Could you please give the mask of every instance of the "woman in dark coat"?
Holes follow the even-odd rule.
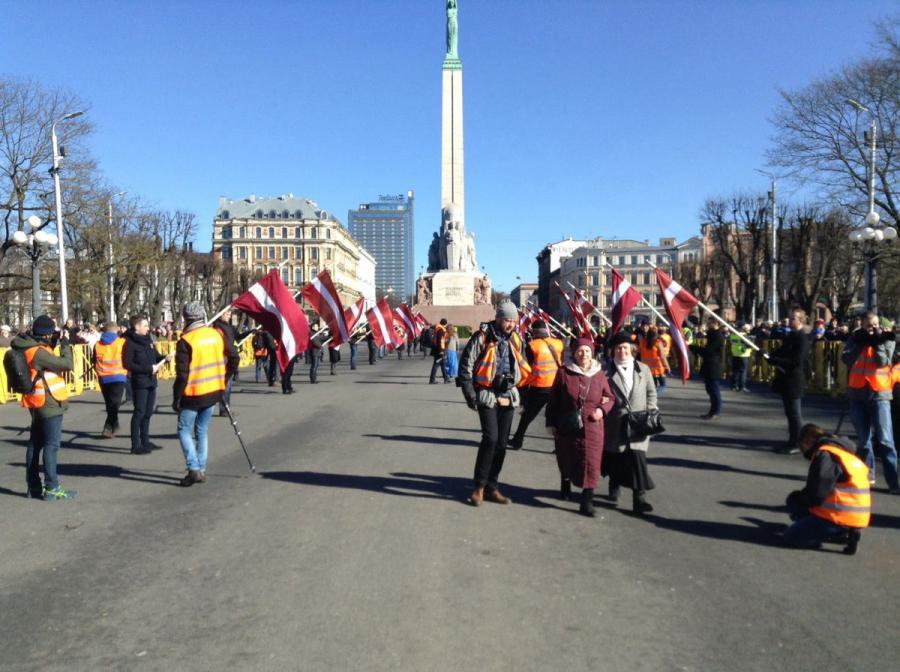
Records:
[[[131,453],[136,454],[146,454],[159,447],[151,442],[149,436],[149,423],[156,406],[157,376],[158,366],[163,360],[170,361],[174,358],[174,354],[164,356],[157,351],[150,335],[149,321],[143,317],[139,316],[132,319],[132,328],[126,332],[123,353],[123,366],[129,373],[133,397],[133,412],[131,422]]]
[[[714,420],[718,418],[721,412],[722,402],[719,386],[723,376],[724,368],[723,362],[725,341],[724,335],[719,328],[719,323],[711,317],[707,323],[706,346],[690,345],[691,351],[703,358],[700,372],[704,379],[706,390],[710,400],[710,409],[707,414],[701,415],[701,419]]]
[[[611,502],[617,502],[621,486],[633,490],[633,511],[639,514],[650,512],[654,509],[645,498],[646,491],[653,489],[654,485],[648,472],[646,455],[649,444],[649,436],[635,441],[628,433],[627,422],[628,408],[635,412],[657,408],[657,392],[653,376],[648,366],[635,359],[637,349],[628,333],[620,331],[610,342],[613,356],[608,371],[608,379],[616,399],[615,409],[606,416],[606,438],[604,450],[603,475],[610,477],[609,492]]]
[[[553,431],[558,466],[561,474],[561,495],[565,500],[570,496],[572,483],[582,489],[580,513],[590,517],[594,517],[593,498],[594,490],[599,483],[604,440],[604,415],[612,409],[615,399],[601,365],[593,359],[594,345],[590,339],[578,339],[575,344],[574,361],[559,369],[551,391],[546,411],[547,425]],[[565,432],[565,418],[579,408],[583,426],[581,431]]]

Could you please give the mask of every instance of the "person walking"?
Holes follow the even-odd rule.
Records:
[[[439,370],[443,375],[444,383],[451,382],[444,370],[444,357],[446,345],[447,333],[447,319],[443,317],[435,327],[431,351],[433,358],[433,364],[431,369],[429,383],[432,384],[437,384],[436,375]]]
[[[118,413],[124,396],[127,379],[127,373],[123,360],[123,354],[125,339],[118,334],[118,326],[113,322],[107,322],[103,332],[94,348],[94,367],[103,397],[106,410],[106,418],[102,432],[102,437],[106,439],[113,438],[119,429]]]
[[[282,394],[289,395],[294,393],[294,389],[292,383],[292,378],[295,364],[300,356],[299,354],[290,359],[285,369],[281,374],[281,382]]]
[[[776,369],[771,391],[781,394],[784,411],[788,422],[788,441],[776,450],[779,454],[796,454],[800,452],[799,443],[799,432],[803,425],[802,414],[802,400],[806,379],[806,368],[810,347],[809,339],[804,329],[806,322],[806,312],[800,309],[793,309],[788,324],[790,330],[786,332],[780,346],[770,355],[764,356]]]
[[[340,361],[340,345],[334,346],[328,345],[328,351],[330,367],[330,375],[336,375],[336,369],[337,365]]]
[[[614,396],[602,367],[594,358],[594,344],[591,338],[576,339],[573,361],[558,369],[549,396],[546,413],[547,425],[553,432],[557,464],[561,475],[561,497],[567,500],[571,495],[572,484],[582,489],[579,513],[589,517],[594,517],[593,497],[595,489],[599,483],[604,443],[604,416],[613,409]]]
[[[133,399],[133,409],[130,428],[131,434],[131,454],[147,454],[162,447],[150,441],[149,429],[150,421],[155,409],[157,392],[157,373],[162,364],[173,359],[173,353],[165,356],[157,351],[151,338],[149,321],[146,317],[138,315],[131,319],[131,329],[127,331],[124,338],[123,357],[124,368],[128,371],[131,380]]]
[[[668,351],[665,341],[661,338],[656,325],[647,328],[639,342],[639,360],[648,366],[654,379],[655,384],[660,392],[666,385],[666,376],[669,372]]]
[[[559,370],[563,363],[564,342],[551,336],[545,321],[536,319],[531,326],[531,339],[525,347],[526,358],[531,366],[531,370],[524,393],[524,403],[523,412],[516,430],[508,445],[508,449],[517,450],[522,447],[525,434],[529,426],[545,407],[548,402],[553,384]]]
[[[252,338],[252,344],[254,352],[255,368],[255,382],[259,383],[261,376],[266,376],[266,371],[268,352],[265,344],[264,333],[258,326]]]
[[[606,416],[606,431],[602,474],[609,477],[609,499],[614,503],[618,502],[621,487],[632,489],[633,511],[638,514],[650,513],[654,508],[646,499],[646,492],[655,487],[648,470],[647,461],[649,437],[633,437],[629,431],[628,413],[657,409],[657,392],[651,371],[645,364],[635,359],[637,348],[626,331],[619,331],[610,341],[613,357],[607,370],[607,376],[616,401],[614,409]]]
[[[478,412],[482,435],[474,470],[474,488],[468,500],[473,506],[480,506],[484,500],[507,505],[511,500],[500,493],[498,481],[505,457],[507,443],[515,409],[519,404],[518,386],[522,386],[530,374],[530,367],[522,352],[521,338],[515,331],[518,321],[518,310],[511,301],[503,301],[497,307],[494,321],[486,325],[472,336],[462,354],[457,382],[469,407]]]
[[[362,333],[358,331],[349,339],[350,361],[350,370],[357,370],[358,356],[358,343],[363,337]]]
[[[449,324],[447,331],[447,339],[444,358],[444,368],[445,376],[451,380],[455,379],[458,374],[459,364],[459,355],[458,351],[459,345],[459,340],[456,327]]]
[[[867,467],[856,455],[855,446],[845,439],[827,433],[818,425],[806,424],[800,432],[799,446],[810,465],[804,490],[791,492],[785,502],[793,523],[782,538],[787,545],[800,548],[816,549],[826,542],[845,543],[845,554],[854,554],[861,537],[861,531],[869,526],[871,515],[871,498]]]
[[[310,360],[309,378],[311,384],[318,384],[318,370],[323,357],[324,342],[328,339],[328,333],[327,329],[320,330],[319,324],[313,328],[313,333],[321,331],[310,340],[310,346],[308,351]]]
[[[229,344],[236,350],[237,336],[232,321],[233,310],[230,307],[225,309],[221,316],[212,324],[213,328],[218,329]],[[231,404],[231,394],[233,386],[233,376],[227,379],[226,388],[218,407],[218,417],[227,417],[225,406]],[[235,369],[234,375],[238,369]]]
[[[370,330],[366,335],[365,338],[367,344],[368,352],[368,360],[370,365],[375,365],[377,360],[377,348],[374,335]]]
[[[753,348],[748,345],[736,333],[730,333],[728,339],[730,348],[731,362],[731,390],[736,391],[749,392],[748,377],[751,357],[753,353]],[[740,327],[743,334],[749,338],[751,330],[750,324],[744,323]]]
[[[64,331],[59,341],[60,356],[54,355],[55,324],[48,315],[40,315],[33,322],[30,333],[20,333],[11,341],[11,348],[22,353],[25,358],[33,385],[33,392],[22,395],[20,404],[29,410],[31,417],[30,432],[25,456],[27,496],[33,499],[52,501],[73,499],[78,492],[63,487],[59,482],[57,468],[63,417],[68,408],[68,389],[62,374],[73,370],[73,358],[72,349]],[[44,478],[42,483],[40,473],[42,461]]]
[[[721,413],[722,405],[721,393],[719,387],[723,374],[723,360],[724,336],[719,328],[717,320],[710,318],[707,323],[706,343],[702,347],[696,344],[690,345],[691,351],[703,358],[700,372],[704,379],[706,391],[710,401],[710,410],[699,418],[706,420],[717,420]]]
[[[894,331],[882,329],[878,315],[872,311],[864,316],[860,328],[854,331],[844,346],[842,359],[849,368],[848,385],[849,412],[857,437],[858,454],[868,467],[870,483],[874,483],[876,475],[873,445],[873,435],[880,449],[885,479],[892,494],[900,494],[900,486],[890,407],[893,396],[892,360],[896,347]]]
[[[239,356],[233,344],[226,340],[220,331],[206,325],[206,312],[198,303],[187,303],[182,310],[185,327],[176,345],[175,358],[176,377],[173,386],[173,409],[178,415],[178,434],[188,473],[180,481],[181,486],[186,487],[205,482],[208,453],[208,427],[215,407],[222,401],[228,378],[239,365]]]
[[[278,345],[274,337],[268,331],[262,331],[265,349],[266,347],[267,368],[266,373],[268,387],[274,387],[278,374],[278,370],[277,351]]]

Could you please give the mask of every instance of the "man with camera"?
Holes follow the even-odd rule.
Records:
[[[869,483],[875,483],[875,460],[873,448],[873,434],[880,448],[885,479],[892,494],[900,494],[900,483],[898,479],[897,459],[891,419],[891,405],[893,384],[891,366],[896,344],[894,331],[882,328],[878,314],[869,311],[863,318],[861,327],[854,331],[846,343],[841,358],[849,368],[848,387],[849,412],[857,437],[858,455],[869,467]]]
[[[527,382],[531,369],[522,351],[522,340],[515,331],[519,317],[517,307],[510,300],[498,304],[494,321],[483,325],[470,339],[461,357],[457,382],[469,407],[478,412],[482,434],[474,471],[474,487],[468,502],[479,507],[483,500],[503,504],[511,502],[498,490],[498,480],[505,456],[507,443],[515,409],[521,403],[517,387]]]

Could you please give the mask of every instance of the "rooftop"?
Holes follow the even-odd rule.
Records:
[[[216,219],[272,219],[319,220],[338,221],[334,216],[322,209],[316,202],[304,197],[296,197],[291,193],[275,197],[258,197],[254,194],[239,200],[220,198],[219,207],[215,216]]]

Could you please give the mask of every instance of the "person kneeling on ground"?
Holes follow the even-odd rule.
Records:
[[[784,542],[795,547],[812,549],[819,548],[823,542],[846,543],[845,554],[855,554],[860,537],[860,531],[868,526],[870,521],[871,501],[867,465],[855,455],[855,445],[848,440],[828,434],[818,425],[806,424],[800,432],[799,446],[805,457],[811,461],[805,489],[790,493],[786,502],[793,524],[784,534]]]

